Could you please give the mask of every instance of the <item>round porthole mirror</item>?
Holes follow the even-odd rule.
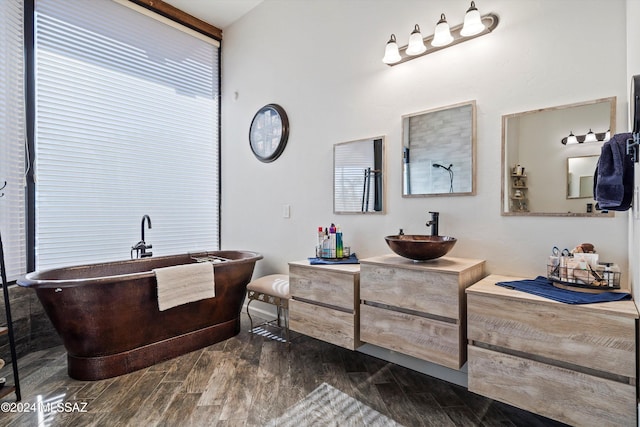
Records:
[[[289,123],[287,115],[283,108],[276,104],[268,104],[261,108],[254,116],[250,127],[249,138],[251,150],[258,159],[263,162],[271,162],[277,159],[283,152],[287,142],[289,133]]]

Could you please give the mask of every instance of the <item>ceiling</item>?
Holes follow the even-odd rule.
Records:
[[[191,15],[216,27],[223,30],[238,19],[262,2],[264,0],[163,0],[167,3]]]

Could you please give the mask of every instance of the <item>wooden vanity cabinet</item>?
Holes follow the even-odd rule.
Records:
[[[416,262],[394,255],[386,255],[361,260],[360,285],[360,334],[362,341],[458,370],[466,361],[465,309],[465,289],[484,277],[484,261],[448,257],[444,257],[426,262]]]
[[[590,426],[610,426],[637,425],[636,382],[636,332],[638,313],[633,301],[625,301],[579,305],[565,304],[545,298],[495,285],[499,281],[512,281],[520,278],[491,275],[467,289],[468,349],[468,386],[471,391],[571,425]]]
[[[343,347],[353,350],[361,345],[359,329],[359,284],[360,264],[311,265],[308,261],[289,262],[289,278],[291,298],[289,302],[289,326],[291,330]]]

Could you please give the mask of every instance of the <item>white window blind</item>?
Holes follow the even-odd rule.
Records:
[[[24,61],[23,19],[23,0],[1,0],[0,5],[0,76],[0,188],[6,183],[6,187],[0,191],[0,230],[2,237],[8,280],[14,280],[20,275],[26,273],[26,220],[25,197],[25,134]]]
[[[218,249],[219,171],[218,144],[219,46],[167,25],[110,0],[37,0],[35,17],[36,69],[36,269],[129,258],[132,245],[140,240],[142,216],[149,214],[153,229],[145,229],[145,239],[155,256]]]
[[[334,145],[334,211],[339,212],[370,212],[382,210],[379,196],[381,189],[381,171],[376,168],[376,155],[381,156],[382,139],[372,139],[338,144]],[[376,151],[376,146],[380,147]]]

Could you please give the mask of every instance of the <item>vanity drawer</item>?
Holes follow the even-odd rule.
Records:
[[[466,348],[462,341],[461,330],[459,326],[455,324],[373,306],[362,304],[360,308],[360,336],[362,341],[455,369],[459,369],[464,364]]]
[[[359,304],[359,265],[327,266],[301,266],[290,263],[289,270],[290,293],[294,299],[302,299],[353,311]]]
[[[360,295],[362,300],[374,302],[410,310],[458,320],[461,315],[461,306],[464,302],[464,290],[459,286],[458,275],[432,271],[416,270],[400,267],[363,264],[361,266],[361,284]]]
[[[348,312],[308,303],[295,300],[289,300],[289,328],[294,331],[313,337],[320,340],[353,350],[360,346],[358,318],[357,311]]]
[[[586,306],[574,306],[547,300],[543,301],[535,300],[522,293],[516,294],[516,298],[507,299],[493,295],[484,295],[477,293],[469,293],[467,297],[467,336],[471,343],[478,342],[534,355],[539,359],[544,358],[623,376],[636,380],[635,318],[616,315],[604,310],[598,310],[596,305]],[[499,289],[503,293],[514,293],[518,292]]]
[[[473,392],[510,404],[541,415],[573,425],[586,426],[629,426],[636,425],[636,395],[635,386],[539,362],[470,345],[468,351],[468,389]]]

